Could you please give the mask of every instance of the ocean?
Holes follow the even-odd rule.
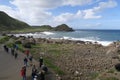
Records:
[[[27,36],[25,37],[29,36],[33,36],[35,38],[47,38],[62,39],[77,40],[87,41],[96,42],[97,42],[105,46],[106,46],[115,41],[116,41],[120,40],[120,30],[76,30],[73,32],[61,32],[57,31],[56,33],[56,31],[48,32],[39,32],[31,33],[19,34],[15,34],[15,36],[21,36],[19,35],[23,36]]]

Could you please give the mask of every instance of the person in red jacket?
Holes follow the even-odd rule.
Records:
[[[29,52],[30,54],[29,50],[26,50],[25,53],[28,58],[29,56]]]
[[[22,67],[21,72],[21,74],[22,80],[26,80],[26,67]]]

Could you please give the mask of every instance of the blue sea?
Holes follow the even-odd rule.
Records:
[[[58,32],[54,31],[50,32],[40,32],[30,33],[20,34],[16,34],[16,36],[21,36],[19,35],[26,36],[33,36],[35,38],[47,38],[62,39],[77,40],[87,41],[96,42],[97,42],[106,46],[107,45],[108,45],[113,42],[116,41],[120,40],[120,30],[76,30],[73,32]]]

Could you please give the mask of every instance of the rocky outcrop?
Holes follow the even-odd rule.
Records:
[[[56,31],[75,31],[67,25],[66,24],[62,24],[57,26],[53,29]]]

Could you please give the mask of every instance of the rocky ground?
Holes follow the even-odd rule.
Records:
[[[63,80],[95,80],[99,79],[100,80],[102,76],[99,78],[99,76],[100,75],[102,75],[102,73],[106,73],[107,75],[106,71],[108,71],[115,68],[114,67],[118,62],[119,64],[119,41],[118,44],[111,44],[110,46],[106,47],[103,46],[98,44],[86,44],[82,42],[82,43],[70,42],[69,44],[69,41],[64,42],[62,41],[63,43],[58,42],[62,45],[61,51],[62,50],[67,50],[67,54],[65,51],[65,53],[61,53],[60,57],[53,54],[49,54],[48,55],[49,51],[45,54],[45,56],[53,60],[55,64],[61,68],[65,73],[66,74],[61,76]],[[120,79],[120,77],[117,77],[116,80],[119,79]],[[53,45],[55,43],[54,41]],[[111,77],[110,75],[109,77]]]
[[[62,79],[63,80],[120,80],[120,73],[115,69],[115,65],[119,63],[120,55],[119,57],[120,51],[119,47],[120,43],[120,42],[116,42],[106,47],[96,43],[87,42],[79,41],[61,40],[46,39],[40,38],[39,39],[29,38],[28,38],[21,37],[16,39],[17,41],[21,41],[23,45],[28,42],[33,44],[33,43],[37,44],[30,50],[32,51],[33,49],[34,53],[34,58],[35,58],[41,55],[45,58],[49,60],[50,60],[50,62],[62,70],[64,73],[59,74],[56,72],[54,72],[58,75],[59,79],[58,80]]]

